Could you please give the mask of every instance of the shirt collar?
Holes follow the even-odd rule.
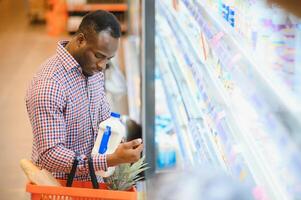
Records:
[[[80,65],[79,64],[74,58],[65,48],[65,47],[69,41],[59,41],[57,47],[57,52],[58,56],[66,70],[68,71],[74,68],[78,68],[81,71]]]
[[[61,40],[63,41],[59,41],[57,47],[57,52],[58,56],[66,70],[68,71],[74,68],[77,68],[82,75],[83,76],[84,76],[82,70],[82,69],[79,64],[74,58],[66,49],[65,47],[69,41]],[[90,77],[91,78],[95,78],[99,77],[100,79],[104,79],[104,73],[102,72],[100,72]]]

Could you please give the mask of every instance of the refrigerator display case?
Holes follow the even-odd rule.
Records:
[[[255,199],[296,199],[301,198],[301,179],[300,134],[301,126],[300,79],[300,51],[301,45],[300,38],[300,20],[276,7],[266,5],[261,1],[231,1],[213,0],[209,1],[181,0],[175,1],[156,1],[155,18],[156,22],[155,43],[156,66],[161,74],[164,90],[168,100],[168,107],[172,115],[172,120],[178,137],[179,147],[185,166],[209,164],[220,168],[246,185],[251,189]]]
[[[151,169],[147,170],[147,176],[152,176],[159,171],[165,171],[176,167],[176,162],[182,160],[179,156],[177,139],[172,121],[171,113],[168,108],[167,97],[163,85],[162,77],[158,69],[154,68],[155,60],[151,55],[155,56],[154,45],[154,35],[155,25],[154,10],[155,6],[154,1],[128,1],[129,13],[129,36],[123,40],[126,67],[126,71],[128,90],[129,112],[129,117],[139,123],[143,126],[144,134],[146,161]],[[145,67],[146,61],[149,66]],[[147,9],[143,9],[146,5]],[[148,24],[147,28],[144,24]],[[147,134],[145,130],[148,130]]]
[[[252,192],[254,199],[301,199],[301,159],[300,155],[301,141],[301,72],[301,20],[275,6],[267,5],[263,0],[243,0],[239,1],[225,0],[169,0],[167,1],[142,1],[142,28],[140,38],[140,62],[141,122],[143,126],[146,159],[151,167],[149,175],[156,173],[165,167],[178,166],[185,168],[196,166],[209,165],[223,170],[249,188]],[[174,138],[171,150],[162,154],[158,152],[158,146],[166,141],[166,135]],[[160,165],[159,156],[166,155],[165,165]],[[179,155],[173,153],[179,151]]]

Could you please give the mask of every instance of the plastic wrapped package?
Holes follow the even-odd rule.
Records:
[[[118,66],[115,64],[114,60],[112,60],[114,61],[109,63],[106,70],[105,71],[105,82],[106,96],[108,101],[111,106],[111,110],[115,112],[117,112],[123,115],[124,115],[128,114],[127,93],[127,87],[125,78]]]

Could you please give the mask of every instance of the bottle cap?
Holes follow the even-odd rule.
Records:
[[[111,117],[120,118],[120,114],[115,112],[111,112]]]

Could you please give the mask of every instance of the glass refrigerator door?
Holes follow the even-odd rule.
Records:
[[[162,83],[156,84],[156,93],[160,98],[155,103],[160,102],[160,111],[165,110],[161,99],[164,94],[169,113],[165,115],[172,122],[171,131],[176,133],[183,166],[209,164],[223,170],[239,180],[251,189],[255,199],[293,199],[301,196],[301,176],[300,137],[301,123],[300,111],[301,107],[300,96],[300,60],[300,21],[294,17],[277,8],[268,7],[261,1],[235,1],[209,0],[205,1],[185,0],[176,0],[172,1],[156,1],[156,30],[155,35],[156,79]]]

